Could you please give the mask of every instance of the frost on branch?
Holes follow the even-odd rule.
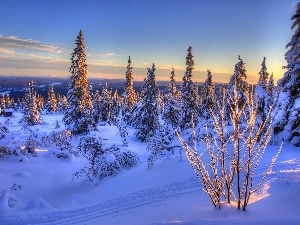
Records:
[[[237,208],[245,210],[249,202],[251,195],[258,190],[265,180],[266,176],[271,172],[273,166],[281,151],[281,147],[270,163],[270,165],[262,175],[257,172],[261,160],[264,154],[272,133],[272,120],[269,119],[270,115],[270,110],[267,114],[265,120],[261,121],[260,126],[256,128],[257,114],[257,107],[253,101],[252,96],[244,90],[243,95],[240,95],[237,90],[236,82],[233,82],[233,94],[225,93],[227,101],[222,98],[217,100],[217,108],[224,110],[226,107],[222,104],[227,104],[231,121],[233,132],[225,139],[226,130],[224,130],[225,118],[217,116],[216,107],[210,109],[214,122],[214,132],[213,136],[207,135],[202,141],[205,145],[205,149],[201,150],[201,155],[196,149],[196,147],[192,148],[178,135],[180,142],[186,153],[187,157],[197,176],[204,190],[209,196],[213,205],[217,208],[221,208],[223,199],[228,203],[237,202]],[[241,104],[241,97],[243,104]]]

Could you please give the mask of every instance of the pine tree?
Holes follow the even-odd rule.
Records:
[[[214,103],[214,89],[215,89],[214,85],[212,81],[212,75],[210,70],[207,70],[207,77],[201,90],[201,104],[199,108],[200,108],[200,114],[202,117],[202,118],[206,119],[206,120],[210,118],[210,114],[209,112],[212,107],[213,107]]]
[[[100,121],[101,115],[101,98],[100,94],[98,90],[96,90],[94,95],[93,96],[92,104],[93,106],[93,117],[95,121],[95,123],[98,123]]]
[[[69,88],[67,96],[68,106],[65,112],[63,120],[65,124],[67,130],[70,130],[74,135],[79,134],[86,133],[90,131],[95,129],[95,123],[92,114],[93,109],[92,104],[92,100],[90,95],[88,82],[87,79],[87,72],[86,55],[84,51],[84,40],[82,31],[80,30],[79,34],[75,42],[76,43],[76,47],[71,55],[71,63],[70,70],[71,74],[69,82]]]
[[[170,83],[164,96],[164,103],[163,118],[167,123],[171,124],[174,129],[177,128],[178,124],[179,119],[180,121],[180,116],[179,99],[178,92],[176,89],[175,73],[173,68],[172,67],[171,78],[170,76],[171,80]]]
[[[274,84],[273,73],[272,73],[269,78],[267,85],[267,88],[268,94],[272,100],[274,96]]]
[[[58,110],[60,113],[64,113],[68,106],[67,98],[66,96],[58,95]]]
[[[131,59],[129,55],[127,70],[126,73],[126,79],[124,87],[124,91],[123,95],[124,99],[124,104],[125,112],[128,112],[135,106],[136,102],[136,94],[133,88],[133,76],[131,64]]]
[[[133,111],[133,117],[134,125],[137,130],[136,136],[140,141],[144,142],[148,141],[151,137],[155,135],[156,130],[158,126],[159,102],[158,104],[159,90],[155,78],[155,72],[156,68],[153,62],[152,69],[148,68],[148,72],[147,77],[144,81],[142,89],[142,99],[136,106]]]
[[[103,122],[110,123],[110,119],[112,111],[112,91],[107,89],[109,88],[108,87],[107,82],[106,84],[103,88],[101,95],[100,109],[101,115],[101,119],[100,117],[101,122]]]
[[[282,79],[278,83],[281,88],[274,115],[274,133],[279,137],[283,138],[288,141],[297,146],[300,146],[300,3],[298,3],[296,12],[291,19],[294,20],[293,24],[291,28],[292,29],[296,28],[296,30],[290,41],[286,46],[288,50],[285,55],[285,58],[287,62],[286,71]]]
[[[116,89],[112,97],[111,102],[111,107],[110,120],[110,124],[111,124],[115,123],[121,111],[121,99],[119,95],[118,94],[117,90]]]
[[[117,135],[119,135],[124,146],[127,147],[128,147],[128,131],[126,127],[127,124],[126,123],[124,119],[124,117],[122,117],[122,112],[120,112],[119,115],[116,120],[116,124],[118,129],[118,131]]]
[[[30,125],[28,126],[36,125],[41,123],[40,114],[36,104],[36,93],[34,92],[33,85],[33,81],[29,83],[29,88],[26,89],[26,94],[25,92],[24,100],[22,108],[23,113],[23,117],[20,122],[24,124],[25,125]]]
[[[37,109],[40,113],[44,108],[44,105],[45,101],[43,96],[39,94],[37,94],[36,91],[34,95],[36,96],[36,103]]]
[[[246,77],[246,72],[245,65],[243,61],[238,54],[238,59],[239,61],[235,66],[234,74],[231,77],[227,89],[228,87],[227,98],[227,102],[234,95],[234,91],[236,91],[237,96],[239,100],[238,105],[240,110],[244,111],[244,109],[242,109],[246,106],[245,102],[246,103],[247,96],[249,92],[249,86],[246,80],[247,76]],[[230,111],[233,111],[229,108],[234,107],[231,103],[228,103],[226,107],[226,115],[228,122],[230,119]]]
[[[265,63],[266,59],[265,56],[261,65],[262,67],[259,73],[259,81],[255,89],[255,95],[256,93],[255,100],[257,101],[257,105],[258,109],[257,110],[258,115],[258,119],[265,120],[270,109],[269,100],[268,89],[268,79],[269,73],[267,72],[267,68]]]
[[[56,112],[58,109],[57,105],[57,101],[53,87],[54,86],[50,86],[49,89],[48,93],[47,106],[47,111],[50,112]]]
[[[176,86],[175,73],[174,68],[172,68],[171,75],[171,80],[168,87],[168,91],[174,96],[176,95],[177,89],[176,91]]]
[[[188,53],[186,57],[186,71],[183,77],[183,83],[181,87],[181,95],[182,93],[181,102],[181,107],[182,117],[180,123],[181,129],[191,128],[192,124],[196,124],[197,110],[197,88],[196,84],[193,83],[192,78],[193,74],[192,73],[194,69],[194,62],[192,52],[192,48],[190,45],[187,51],[188,51]]]

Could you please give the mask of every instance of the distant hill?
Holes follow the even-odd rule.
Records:
[[[16,98],[24,96],[25,90],[25,85],[28,86],[29,82],[34,81],[34,88],[38,93],[46,98],[48,94],[48,90],[51,85],[54,87],[54,91],[61,94],[66,96],[67,94],[69,82],[69,78],[49,77],[40,77],[18,76],[0,76],[0,93],[3,94],[3,93],[8,94],[12,97],[16,99]],[[124,90],[124,84],[125,80],[121,79],[110,79],[90,78],[88,80],[90,85],[92,85],[93,91],[98,90],[101,92],[104,85],[107,83],[109,88],[110,88],[114,91],[117,90],[119,94],[122,94]],[[165,89],[168,85],[170,81],[157,81],[158,86],[161,90]],[[134,89],[140,92],[143,82],[143,81],[134,81]],[[181,84],[181,82],[178,82],[178,88]]]

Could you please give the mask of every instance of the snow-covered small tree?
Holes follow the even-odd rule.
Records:
[[[272,72],[268,80],[267,87],[268,95],[269,95],[272,100],[273,98],[275,93],[274,92],[274,81],[273,74]]]
[[[121,111],[122,104],[120,96],[119,97],[118,93],[116,89],[111,99],[111,110],[110,117],[109,121],[111,125],[112,124],[115,123]]]
[[[100,121],[101,117],[101,98],[100,94],[98,90],[96,90],[93,96],[92,104],[93,106],[93,117],[95,121],[95,123],[98,123]]]
[[[106,84],[103,88],[101,94],[100,110],[101,114],[100,121],[103,122],[110,123],[110,119],[112,111],[112,91],[108,89],[108,87],[107,82]]]
[[[4,125],[4,124],[0,123],[0,139],[4,138],[7,132],[8,134],[9,132],[8,128]]]
[[[212,75],[210,70],[207,70],[207,77],[205,81],[201,90],[201,103],[199,109],[200,107],[200,115],[203,119],[208,120],[210,117],[210,112],[209,114],[210,108],[212,108],[214,104],[214,93],[215,89],[214,85],[212,81]]]
[[[34,135],[30,135],[27,139],[26,142],[24,150],[25,150],[27,154],[30,154],[35,157],[37,156],[36,151],[37,147],[38,149],[38,144],[36,139],[35,139]]]
[[[245,64],[238,54],[238,58],[239,62],[235,65],[234,73],[231,77],[228,86],[227,85],[228,90],[227,95],[227,99],[229,99],[229,97],[234,95],[234,90],[236,87],[236,93],[238,97],[239,101],[239,104],[238,104],[240,108],[246,107],[246,103],[247,95],[249,92],[249,86],[246,80],[247,76],[246,73]],[[230,111],[231,103],[228,103],[227,107],[226,108],[226,116],[228,121],[230,121]]]
[[[93,111],[92,100],[90,95],[90,91],[87,78],[87,72],[86,55],[84,51],[84,40],[82,31],[80,30],[79,34],[75,42],[76,43],[76,47],[71,55],[71,64],[70,68],[71,76],[70,76],[68,93],[67,95],[68,107],[65,111],[63,120],[65,124],[67,130],[70,130],[74,134],[80,134],[89,132],[91,130],[96,130],[95,123],[92,115]]]
[[[123,95],[122,95],[124,99],[124,109],[125,113],[130,112],[135,105],[137,100],[136,98],[137,98],[135,90],[133,88],[133,74],[132,69],[133,69],[131,65],[131,59],[129,55],[128,63],[125,80],[124,91]]]
[[[89,167],[82,168],[79,172],[77,172],[73,175],[73,179],[78,178],[83,176],[87,179],[85,180],[97,184],[101,180],[109,176],[113,176],[117,174],[121,169],[127,169],[135,165],[141,161],[134,152],[127,150],[123,151],[115,146],[108,147],[104,145],[101,138],[87,136],[80,139],[80,142],[76,150],[76,154],[87,159],[89,163]]]
[[[176,83],[175,76],[175,72],[173,67],[172,69],[170,79],[171,79],[167,89],[168,89],[168,90],[174,97],[177,93]]]
[[[167,123],[163,123],[161,122],[159,126],[158,133],[157,135],[150,138],[147,147],[147,149],[150,153],[150,155],[148,159],[147,158],[148,167],[152,167],[154,164],[154,162],[161,158],[170,154],[174,154],[174,149],[180,146],[172,145],[173,141],[175,134],[175,133],[171,125]]]
[[[46,107],[48,109],[46,109],[48,113],[55,112],[57,112],[58,109],[57,104],[57,100],[54,90],[53,86],[50,86],[48,92],[48,97]]]
[[[267,68],[265,63],[266,59],[265,56],[261,65],[262,67],[259,73],[259,79],[258,83],[255,88],[255,95],[256,95],[254,100],[257,101],[257,105],[258,109],[257,110],[258,116],[261,120],[265,120],[269,111],[270,107],[269,102],[270,102],[269,98],[268,89],[267,83],[268,85],[268,79],[269,73],[267,72]]]
[[[26,94],[25,92],[24,100],[22,106],[23,117],[20,122],[24,125],[28,125],[31,126],[36,125],[41,123],[41,120],[39,111],[36,104],[36,94],[34,91],[33,85],[33,81],[29,83],[29,88],[26,89]]]
[[[176,88],[175,73],[173,68],[171,74],[171,79],[169,85],[167,88],[166,92],[164,95],[163,119],[168,123],[170,123],[174,129],[177,128],[179,120],[180,120],[180,115],[179,98],[179,94]]]
[[[119,135],[124,146],[127,147],[128,145],[128,131],[126,125],[127,127],[127,124],[123,116],[122,117],[122,112],[120,112],[119,115],[116,120],[116,126],[117,124],[118,131],[117,135]]]
[[[182,130],[188,128],[192,127],[192,124],[196,124],[197,120],[196,121],[197,115],[197,94],[198,96],[197,90],[197,86],[192,80],[193,73],[194,67],[194,61],[192,52],[192,48],[190,45],[187,51],[188,51],[188,53],[186,57],[186,65],[187,65],[185,73],[183,77],[183,82],[181,88],[181,111],[182,115],[181,117],[180,126]]]
[[[40,112],[44,109],[45,101],[43,96],[39,94],[38,95],[35,91],[36,101],[36,107],[39,112]]]
[[[159,89],[156,83],[155,74],[156,67],[153,62],[152,69],[148,68],[147,78],[145,78],[142,89],[142,100],[137,104],[133,110],[133,126],[137,129],[136,136],[140,141],[145,142],[151,137],[155,135],[156,130],[158,127],[159,104],[158,100],[159,94]]]

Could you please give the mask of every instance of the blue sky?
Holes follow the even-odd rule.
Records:
[[[171,68],[175,68],[176,79],[181,81],[185,68],[185,59],[188,46],[192,46],[195,62],[194,81],[204,81],[206,77],[206,70],[211,69],[214,81],[228,82],[239,56],[246,62],[246,67],[249,83],[256,83],[258,79],[258,74],[263,57],[267,58],[266,62],[269,73],[273,72],[276,80],[282,77],[284,72],[282,66],[286,65],[284,55],[286,51],[285,47],[294,32],[290,28],[292,24],[291,17],[295,13],[297,1],[293,0],[157,0],[87,0],[83,1],[53,0],[0,0],[0,75],[69,76],[70,55],[75,45],[75,40],[79,30],[83,30],[85,40],[89,77],[114,78],[123,78],[125,74],[128,56],[131,56],[134,75],[134,79],[141,80],[148,74],[146,68],[155,63],[157,79],[169,79]]]

